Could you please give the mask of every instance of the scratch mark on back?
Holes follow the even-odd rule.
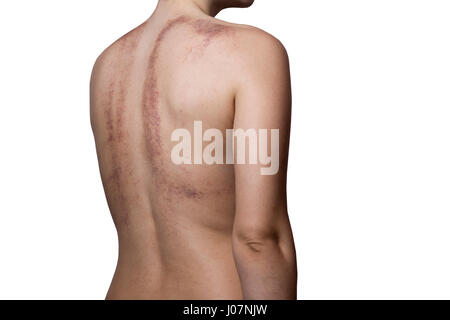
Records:
[[[148,60],[148,64],[143,88],[142,105],[142,114],[144,126],[144,133],[146,154],[151,164],[154,179],[160,190],[163,189],[170,194],[193,199],[200,199],[205,195],[192,186],[173,181],[177,179],[171,179],[164,163],[165,159],[162,154],[163,146],[161,139],[161,128],[162,122],[160,110],[160,102],[161,96],[158,85],[157,69],[159,61],[161,46],[171,30],[180,25],[185,25],[193,29],[195,33],[204,36],[202,43],[203,50],[209,46],[212,39],[228,30],[226,26],[203,19],[199,19],[195,20],[186,16],[181,16],[175,19],[169,20],[157,37],[155,43]]]
[[[142,33],[141,29],[137,29],[136,33],[130,33],[123,37],[118,41],[115,55],[112,61],[110,61],[110,66],[113,71],[106,96],[104,115],[106,124],[107,138],[108,146],[110,150],[110,161],[111,169],[106,179],[106,183],[113,193],[115,198],[119,200],[124,213],[124,223],[128,226],[128,214],[129,200],[123,187],[126,181],[132,174],[132,170],[129,170],[130,165],[128,157],[129,153],[129,142],[126,138],[125,123],[124,119],[127,111],[127,102],[126,104],[127,93],[130,83],[131,69],[135,60],[134,54]],[[126,172],[129,176],[123,177]]]

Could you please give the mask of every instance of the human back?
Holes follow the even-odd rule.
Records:
[[[213,128],[223,131],[234,126],[233,84],[228,77],[234,27],[211,18],[199,18],[183,15],[168,19],[166,23],[153,25],[151,19],[119,40],[103,53],[95,66],[92,118],[103,182],[112,216],[118,230],[120,247],[118,267],[108,297],[113,298],[133,297],[144,298],[184,297],[183,290],[189,290],[189,297],[200,298],[211,297],[211,284],[217,283],[218,292],[212,297],[223,298],[241,298],[239,280],[234,264],[231,247],[231,236],[234,214],[234,174],[232,165],[176,165],[171,161],[172,133],[181,127],[193,132],[194,121],[201,121],[204,129]],[[194,289],[189,283],[196,284]],[[202,282],[206,291],[202,291]]]
[[[107,298],[112,299],[242,299],[248,290],[241,286],[248,276],[242,272],[244,260],[257,261],[251,255],[265,256],[254,245],[275,241],[284,247],[279,249],[269,248],[268,253],[288,254],[289,270],[282,271],[292,279],[294,252],[283,192],[287,163],[287,150],[282,150],[280,174],[265,178],[255,175],[253,170],[239,169],[236,177],[236,165],[226,162],[212,164],[203,161],[203,149],[210,142],[204,141],[203,131],[211,130],[223,137],[221,150],[216,149],[213,156],[228,155],[231,146],[226,143],[227,129],[251,126],[269,128],[282,126],[281,137],[288,141],[289,99],[278,99],[278,94],[288,97],[288,85],[283,49],[274,38],[255,28],[227,23],[202,14],[197,10],[179,10],[175,7],[164,7],[169,3],[184,3],[197,1],[160,0],[161,10],[157,9],[150,19],[111,45],[98,59],[94,67],[91,84],[91,117],[102,179],[108,203],[119,236],[119,257],[116,270]],[[263,83],[271,88],[258,92],[260,65],[272,61],[272,52],[281,57],[282,65],[275,63],[272,71],[274,84]],[[183,150],[184,163],[173,161],[179,130],[190,133],[189,153]],[[272,98],[282,103],[281,116],[273,116],[274,108],[260,113],[257,108],[247,106],[253,99],[255,106],[272,107]],[[254,221],[253,212],[259,212],[267,226],[248,223]],[[293,288],[289,284],[287,297],[293,296]],[[260,48],[263,53],[259,58],[253,48]],[[260,201],[259,196],[274,202]],[[280,67],[284,69],[278,77]]]

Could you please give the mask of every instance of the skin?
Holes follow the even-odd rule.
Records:
[[[291,100],[288,57],[280,42],[266,33],[253,27],[231,24],[213,18],[220,10],[230,7],[246,7],[253,3],[248,0],[161,0],[152,16],[143,24],[118,40],[102,53],[94,66],[91,83],[91,122],[95,138],[102,180],[111,214],[117,229],[119,241],[119,259],[107,299],[295,299],[297,282],[295,251],[287,211],[285,190],[289,139]],[[280,171],[274,176],[261,176],[258,165],[175,165],[170,158],[172,146],[171,133],[178,128],[186,128],[192,132],[195,120],[202,120],[204,129],[217,128],[225,135],[225,130],[232,128],[280,129]]]

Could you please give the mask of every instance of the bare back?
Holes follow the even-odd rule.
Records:
[[[233,127],[234,111],[234,87],[228,76],[235,27],[211,18],[180,16],[161,22],[155,22],[151,19],[116,42],[101,55],[95,66],[92,81],[91,115],[102,179],[111,213],[118,231],[120,252],[117,269],[107,298],[119,299],[241,299],[242,295],[238,274],[233,260],[231,236],[233,226],[235,203],[233,165],[176,165],[171,161],[172,133],[175,129],[186,128],[192,133],[194,121],[202,121],[203,129],[216,128],[223,131]]]

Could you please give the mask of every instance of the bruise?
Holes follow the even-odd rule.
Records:
[[[202,198],[204,194],[203,193],[198,191],[194,188],[185,184],[186,185],[171,185],[170,188],[173,194],[178,195],[176,196],[181,196],[192,199],[198,199]]]
[[[157,38],[149,59],[147,73],[147,77],[144,83],[143,98],[143,112],[144,126],[146,141],[146,147],[149,158],[152,160],[161,153],[162,148],[160,130],[161,120],[159,110],[158,112],[160,94],[158,87],[157,74],[156,69],[159,57],[159,53],[161,44],[168,32],[175,26],[182,23],[186,23],[189,18],[182,16],[174,20],[169,21],[167,25],[162,29]]]
[[[212,39],[223,33],[224,33],[230,29],[224,25],[219,24],[217,23],[213,23],[207,20],[201,19],[203,20],[196,20],[191,23],[192,26],[196,32],[197,33],[202,35],[206,37],[203,41],[203,46],[206,47],[210,44]]]
[[[107,106],[105,110],[106,127],[108,135],[108,143],[110,143],[114,142],[114,130],[113,111],[112,104],[115,90],[114,89],[114,82],[111,82],[110,89],[109,87],[107,102],[104,104]]]
[[[163,156],[163,144],[161,140],[161,131],[162,121],[160,111],[160,100],[161,96],[158,85],[157,70],[160,56],[161,46],[167,36],[171,30],[178,26],[186,26],[190,28],[197,34],[202,36],[202,44],[200,49],[204,49],[210,45],[212,39],[229,30],[226,26],[211,22],[205,19],[193,19],[186,16],[181,16],[177,18],[168,21],[157,37],[152,51],[148,59],[148,64],[143,88],[142,105],[142,114],[144,129],[146,154],[151,164],[154,181],[159,191],[165,191],[170,195],[165,197],[169,202],[171,199],[171,195],[192,199],[200,199],[206,195],[190,185],[177,182],[177,177],[172,177],[167,169],[167,163],[171,163],[169,158]]]
[[[160,129],[161,123],[161,119],[159,111],[160,94],[158,86],[157,69],[161,45],[170,30],[176,26],[184,24],[193,27],[194,31],[199,34],[204,35],[203,47],[210,45],[211,39],[225,31],[227,27],[205,20],[193,20],[186,16],[181,16],[173,20],[170,20],[160,32],[156,40],[148,62],[147,75],[144,86],[142,102],[143,108],[143,114],[146,142],[146,147],[149,158],[152,160],[157,156],[161,154],[162,148]]]
[[[128,181],[132,178],[131,164],[129,162],[129,144],[126,138],[127,134],[124,121],[126,116],[127,106],[126,100],[127,96],[127,92],[130,84],[130,76],[131,68],[135,60],[134,53],[137,47],[142,32],[138,29],[136,34],[132,36],[130,34],[125,36],[118,41],[115,56],[109,63],[108,65],[112,71],[104,105],[105,106],[104,113],[110,159],[110,166],[109,174],[106,178],[106,185],[112,192],[123,208],[124,225],[128,225],[128,215],[129,201],[123,186]]]

